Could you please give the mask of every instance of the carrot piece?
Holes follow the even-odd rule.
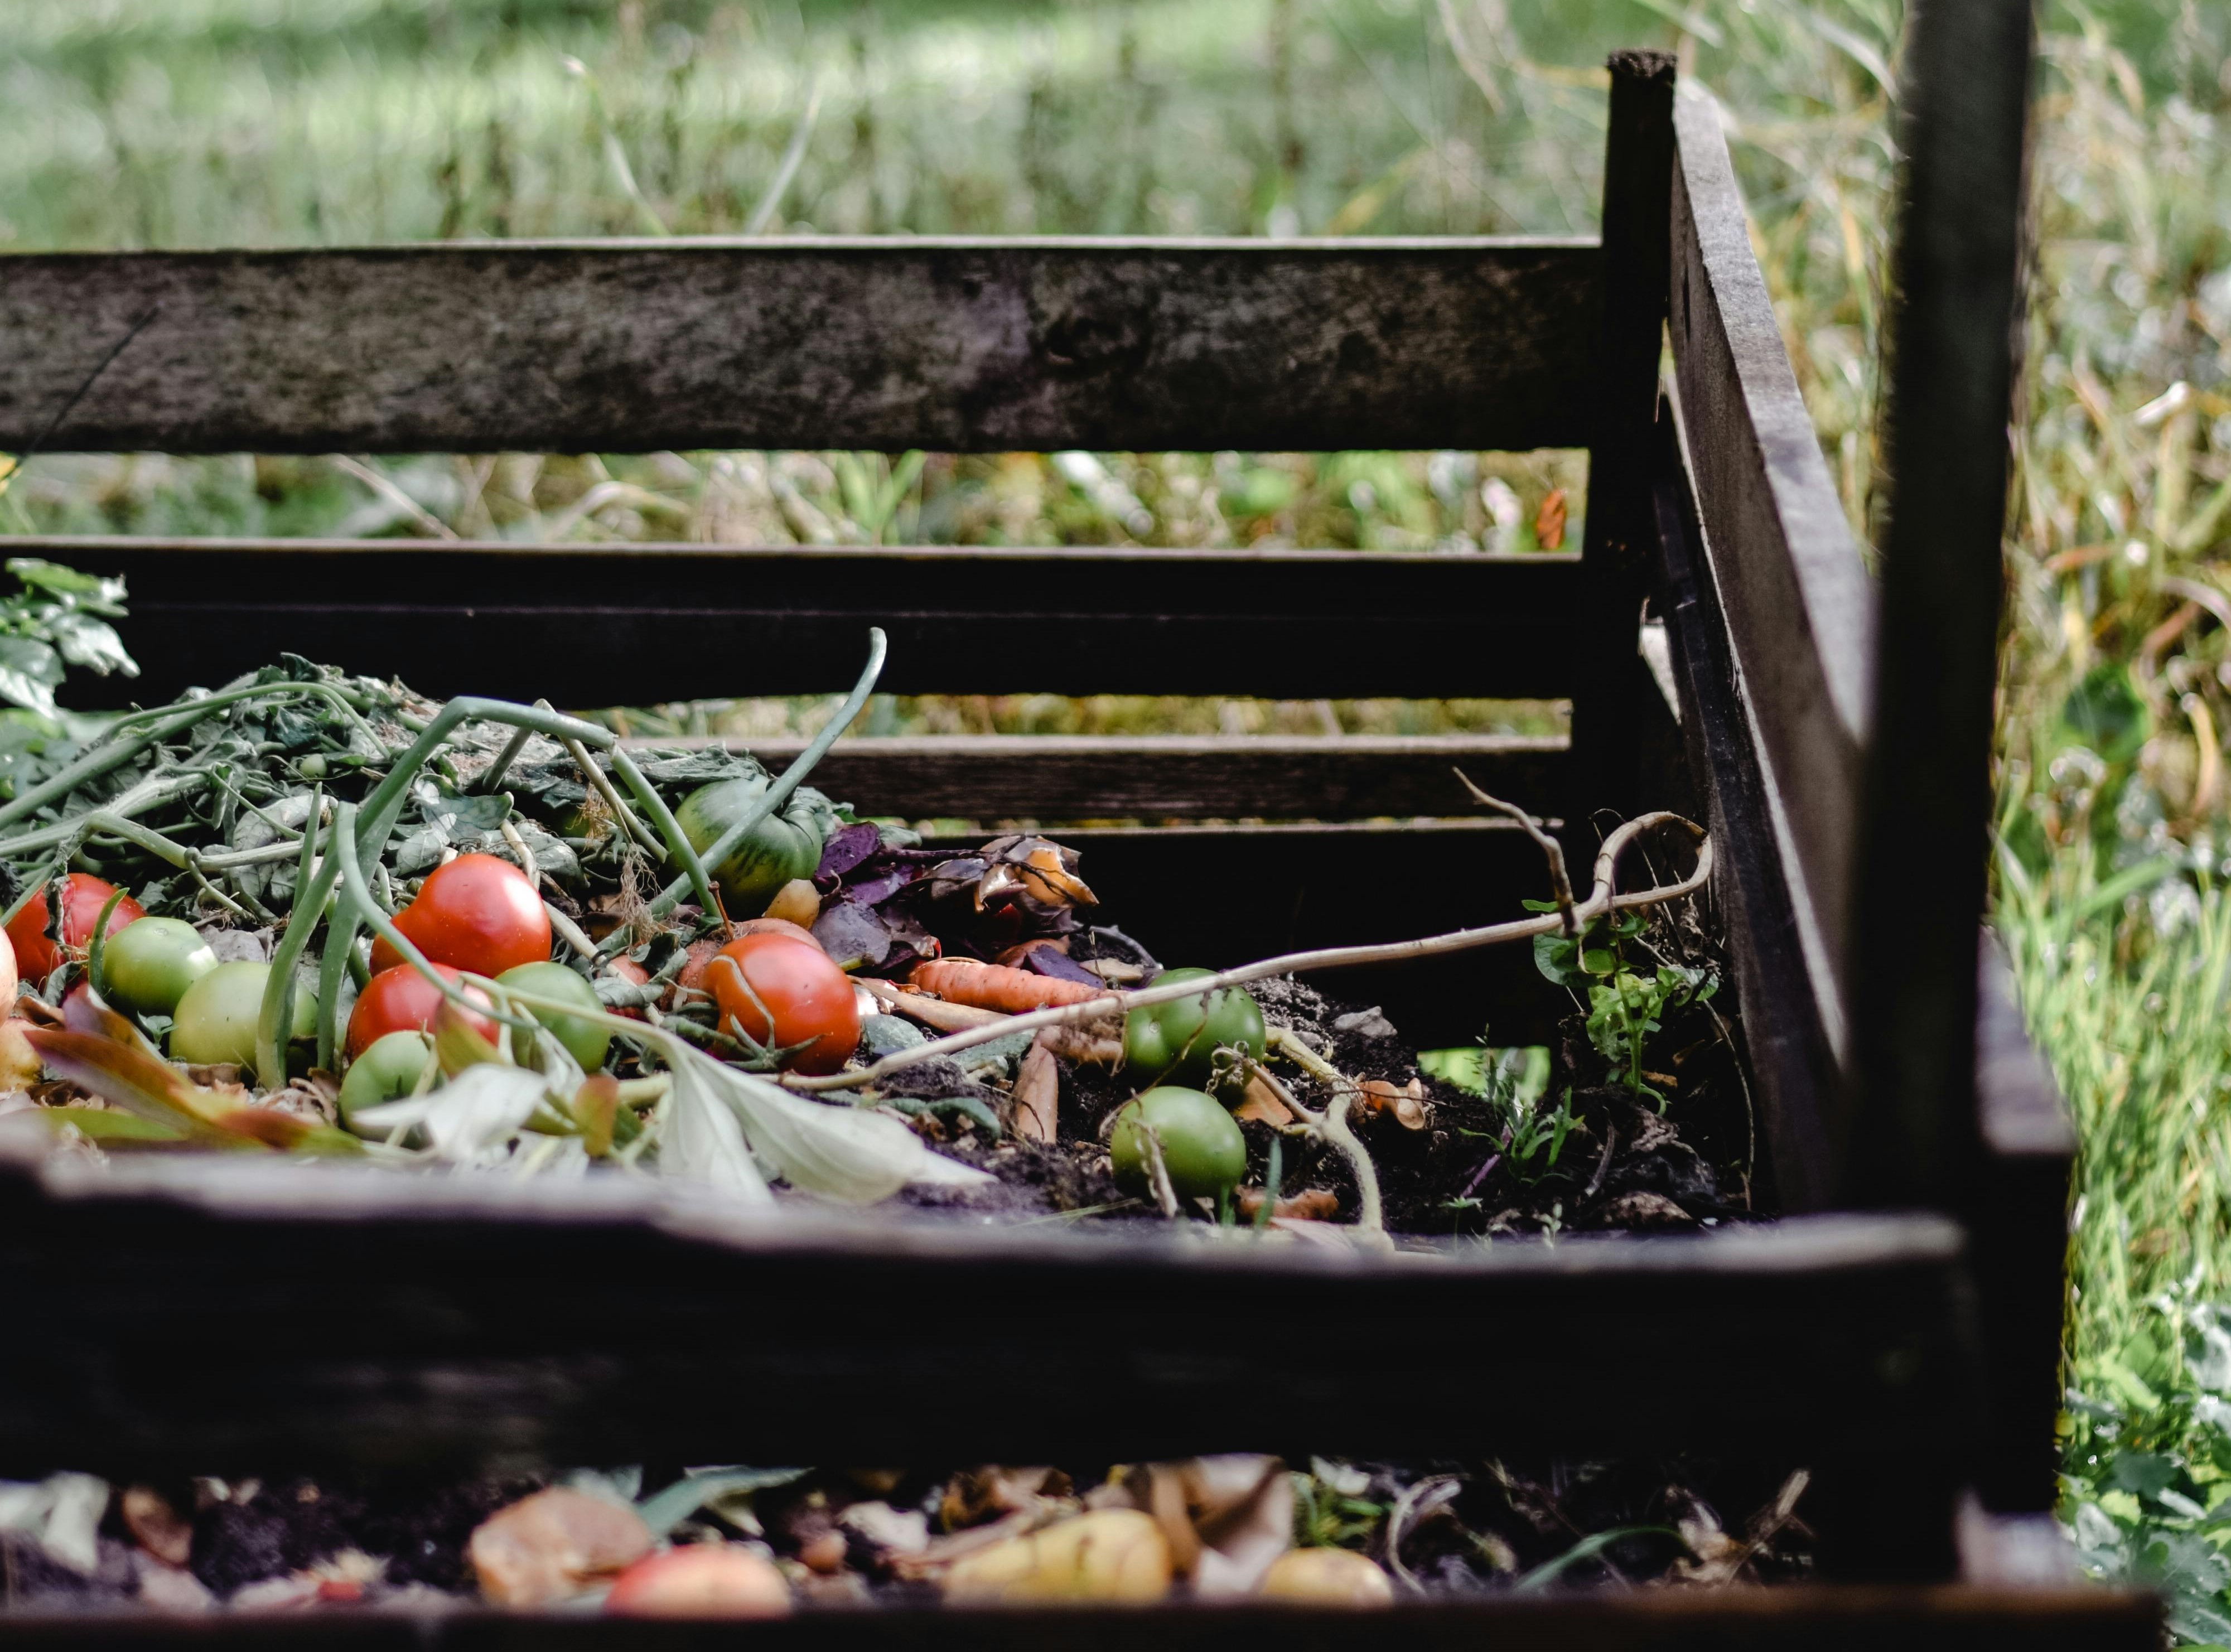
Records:
[[[912,984],[948,1001],[1007,1013],[1023,1013],[1043,1008],[1080,1003],[1103,996],[1106,991],[1083,984],[966,958],[947,958],[918,963],[908,977]]]

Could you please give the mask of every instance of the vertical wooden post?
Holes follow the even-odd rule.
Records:
[[[1575,791],[1567,810],[1568,832],[1592,852],[1595,838],[1588,820],[1595,810],[1629,815],[1638,808],[1645,731],[1659,709],[1658,693],[1639,652],[1639,628],[1655,526],[1650,482],[1662,339],[1670,276],[1675,59],[1663,52],[1622,49],[1607,58],[1611,81],[1601,227],[1603,305],[1595,373],[1599,424],[1591,452],[1583,549],[1588,596],[1579,649],[1585,661],[1573,709]]]
[[[1900,130],[1906,173],[1894,263],[1886,433],[1892,500],[1882,548],[1881,622],[1874,718],[1862,793],[1848,971],[1856,1083],[1853,1203],[1965,1208],[1973,1191],[1980,1148],[1975,1082],[1978,928],[1985,906],[1996,643],[2002,590],[2001,547],[2008,475],[2008,423],[2014,365],[2032,29],[2029,0],[1919,0],[1910,14]]]

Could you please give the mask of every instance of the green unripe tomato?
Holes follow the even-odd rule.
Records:
[[[574,1001],[591,1011],[603,1008],[593,986],[576,971],[553,960],[517,965],[495,978],[498,983],[544,997]],[[531,1009],[527,1012],[550,1032],[586,1074],[594,1074],[602,1068],[612,1037],[605,1029],[589,1022],[539,1009]],[[513,1031],[514,1055],[523,1062],[529,1053],[529,1041],[525,1032]]]
[[[352,1119],[359,1110],[411,1094],[432,1049],[432,1042],[424,1032],[400,1029],[380,1036],[349,1065],[337,1100],[342,1123],[353,1129]]]
[[[139,1014],[171,1014],[193,983],[218,966],[212,948],[190,924],[173,918],[142,917],[104,939],[102,971],[105,993],[116,1004]]]
[[[168,1049],[172,1059],[194,1065],[231,1063],[250,1068],[255,1065],[257,1024],[270,965],[250,961],[222,963],[191,984],[176,1005]],[[308,1036],[314,1031],[316,1004],[308,982],[298,982],[294,996],[291,1039]]]
[[[1180,1198],[1219,1197],[1238,1185],[1246,1171],[1245,1143],[1238,1125],[1219,1100],[1199,1090],[1164,1085],[1147,1090],[1120,1110],[1109,1141],[1117,1182],[1136,1191],[1152,1191],[1147,1133],[1151,1128],[1174,1192]]]
[[[709,868],[734,920],[760,916],[784,883],[812,876],[836,819],[824,797],[802,787],[776,812],[761,822],[719,866]],[[708,850],[722,834],[753,811],[771,783],[754,775],[714,782],[692,793],[676,811],[676,820],[695,849]]]
[[[1266,1028],[1259,1006],[1243,989],[1233,987],[1206,995],[1134,1010],[1125,1016],[1124,1042],[1126,1065],[1135,1076],[1152,1081],[1193,1085],[1206,1084],[1211,1076],[1214,1052],[1220,1048],[1240,1049],[1260,1060],[1267,1049]],[[1209,978],[1215,972],[1204,968],[1167,970],[1147,984],[1154,987]]]

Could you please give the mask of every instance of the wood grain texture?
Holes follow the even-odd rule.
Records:
[[[1603,299],[1597,354],[1597,423],[1590,453],[1583,562],[1588,607],[1583,635],[1593,657],[1575,696],[1575,791],[1568,808],[1569,849],[1585,851],[1593,835],[1581,823],[1604,811],[1622,818],[1670,800],[1645,793],[1645,722],[1635,713],[1651,690],[1649,672],[1636,645],[1649,578],[1652,528],[1651,488],[1666,294],[1675,67],[1672,55],[1649,50],[1611,53],[1603,199]]]
[[[1296,1246],[1212,1245],[1153,1223],[1116,1232],[1008,1228],[792,1204],[773,1222],[670,1184],[615,1178],[565,1184],[409,1177],[379,1170],[152,1158],[37,1174],[0,1164],[0,1261],[11,1281],[10,1336],[0,1344],[0,1473],[18,1479],[65,1465],[111,1475],[630,1462],[909,1462],[923,1449],[922,1410],[893,1397],[948,1395],[934,1422],[941,1461],[1062,1462],[1295,1449],[1296,1406],[1307,1410],[1308,1450],[1387,1458],[1720,1448],[1804,1462],[1832,1440],[1885,1451],[1956,1451],[1968,1414],[1956,1228],[1936,1218],[1811,1219],[1677,1239],[1583,1238],[1374,1255]],[[1326,1359],[1321,1339],[1236,1331],[1235,1304],[1251,1323],[1332,1325],[1374,1359]],[[1652,1380],[1633,1382],[1635,1348],[1652,1350]],[[1403,1372],[1401,1404],[1386,1402],[1387,1369]]]
[[[1986,1152],[1976,1093],[1977,1005],[1973,938],[1988,907],[1998,674],[2016,336],[2023,325],[2022,242],[2030,197],[2026,139],[2034,19],[2030,0],[1925,0],[1911,16],[1900,78],[1898,147],[1904,164],[1885,326],[1888,370],[1882,423],[1891,499],[1881,537],[1882,604],[1871,745],[1857,831],[1852,967],[1853,1068],[1867,1112],[1853,1197],[1871,1204],[1960,1209]]]
[[[0,260],[0,448],[27,444],[134,324],[153,315],[48,444],[55,450],[451,451],[769,448],[995,450],[1556,447],[1587,442],[1598,260],[1592,243],[1536,239],[1331,242],[888,239],[468,243],[304,251],[25,255]]]
[[[1671,336],[1682,425],[1710,564],[1783,832],[1793,900],[1828,1037],[1842,1061],[1846,1038],[1845,966],[1855,824],[1874,655],[1873,596],[1796,384],[1762,278],[1755,261],[1716,103],[1692,91],[1677,99]]]
[[[1459,768],[1492,794],[1544,814],[1555,808],[1568,752],[1563,739],[1495,735],[1288,737],[1084,737],[993,735],[844,739],[817,766],[814,784],[868,814],[991,821],[1028,819],[1043,823],[1103,819],[1352,820],[1384,816],[1440,816],[1477,812],[1452,771]],[[625,742],[637,747],[716,746],[747,749],[778,771],[804,747],[805,739],[645,739]]]
[[[270,662],[282,649],[444,696],[469,692],[579,706],[844,689],[860,668],[867,626],[882,625],[891,641],[883,689],[900,693],[1221,694],[1286,697],[1552,697],[1568,691],[1575,668],[1560,622],[1577,591],[1577,558],[1313,551],[835,547],[764,549],[691,545],[537,547],[488,542],[21,539],[10,550],[127,579],[131,616],[118,628],[145,670],[140,679],[74,679],[71,693],[87,707],[158,701]]]
[[[1757,731],[1743,702],[1730,642],[1704,552],[1696,508],[1670,420],[1659,433],[1654,496],[1667,628],[1681,699],[1690,767],[1704,789],[1717,853],[1714,889],[1734,966],[1745,1051],[1760,1104],[1776,1208],[1792,1212],[1832,1209],[1842,1185],[1844,1095],[1825,1035],[1797,925],[1757,750]]]
[[[217,1642],[247,1652],[288,1652],[312,1646],[354,1652],[723,1652],[743,1642],[769,1652],[1133,1652],[1145,1640],[1164,1652],[1228,1652],[1228,1648],[1277,1646],[1314,1652],[1472,1652],[1489,1644],[1504,1652],[1869,1652],[1888,1646],[1917,1652],[2154,1652],[2162,1637],[2160,1603],[2151,1595],[2100,1588],[1945,1585],[1908,1587],[1811,1584],[1706,1590],[1615,1590],[1405,1602],[1381,1610],[1352,1612],[1241,1601],[1105,1609],[915,1607],[815,1612],[740,1626],[707,1620],[616,1620],[585,1612],[430,1615],[364,1611],[213,1616],[14,1614],[5,1623],[10,1644],[38,1652],[197,1652]]]

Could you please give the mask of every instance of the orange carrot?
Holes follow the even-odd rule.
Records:
[[[1103,996],[1107,989],[966,958],[948,958],[919,963],[909,974],[910,984],[952,1002],[1016,1015],[1051,1006],[1076,1003]]]

